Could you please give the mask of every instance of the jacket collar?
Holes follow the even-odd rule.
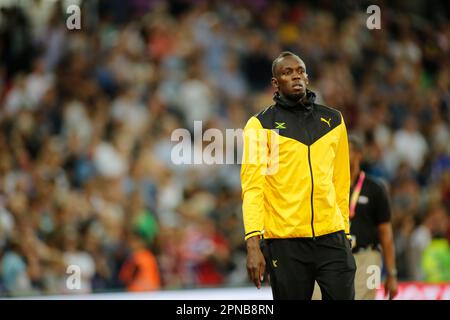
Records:
[[[291,109],[295,108],[296,109],[298,108],[303,109],[306,111],[312,111],[316,96],[316,95],[313,91],[306,89],[306,97],[305,97],[298,101],[297,102],[289,100],[283,96],[277,91],[274,95],[273,100],[274,100],[276,104],[280,105],[282,107]]]

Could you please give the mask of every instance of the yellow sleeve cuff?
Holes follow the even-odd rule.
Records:
[[[255,236],[259,236],[259,238],[261,238],[261,234],[263,234],[259,231],[253,231],[251,232],[250,232],[246,234],[244,239],[246,240],[250,238]]]

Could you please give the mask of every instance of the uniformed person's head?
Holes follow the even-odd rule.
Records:
[[[361,161],[362,161],[364,148],[364,143],[363,139],[358,136],[353,134],[349,134],[348,136],[349,148],[350,168],[352,176],[360,171],[359,170]]]
[[[281,94],[288,99],[293,101],[297,101],[305,95],[308,82],[308,77],[305,64],[298,56],[291,52],[285,51],[280,54],[273,62],[272,67],[272,84],[277,90]]]

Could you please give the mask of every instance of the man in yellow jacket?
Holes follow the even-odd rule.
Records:
[[[349,154],[346,128],[341,112],[315,103],[315,94],[306,88],[308,81],[305,64],[298,56],[290,52],[282,52],[274,61],[272,67],[272,84],[276,89],[273,105],[249,119],[244,129],[244,148],[241,175],[245,237],[247,244],[247,269],[251,280],[260,289],[267,264],[274,299],[311,299],[315,280],[320,285],[323,299],[354,299],[354,278],[356,266],[351,251],[349,231],[349,193],[350,183]]]

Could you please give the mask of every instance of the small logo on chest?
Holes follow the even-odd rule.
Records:
[[[285,123],[283,122],[275,122],[276,126],[275,129],[286,129]]]
[[[320,120],[324,122],[331,128],[331,123],[330,125],[331,119],[330,117],[327,121],[325,118],[321,117]]]

